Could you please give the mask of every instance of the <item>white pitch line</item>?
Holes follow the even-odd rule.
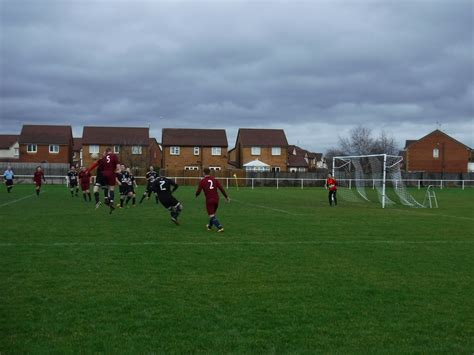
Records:
[[[442,217],[446,218],[459,219],[471,221],[474,221],[474,218],[467,217],[463,216],[458,216],[452,215],[440,214],[432,213],[434,214],[418,211],[420,210],[396,210],[397,212],[408,213],[417,215],[421,216],[434,217]]]
[[[303,216],[300,214],[298,214],[287,211],[286,210],[278,209],[262,205],[259,205],[241,201],[240,200],[232,199],[230,200],[233,201],[234,201],[244,205],[247,205],[253,207],[271,210],[272,211],[278,212],[294,216]]]
[[[68,247],[101,246],[105,247],[112,246],[154,246],[167,245],[171,246],[176,245],[200,245],[207,246],[220,245],[218,246],[233,245],[309,245],[332,244],[337,244],[341,245],[346,244],[390,244],[394,245],[413,244],[474,244],[474,240],[427,240],[423,241],[395,240],[331,240],[316,240],[314,241],[242,241],[190,242],[166,242],[150,241],[125,243],[109,242],[87,242],[83,243],[77,242],[33,243],[0,243],[0,247],[22,247],[26,246],[39,247]]]
[[[34,196],[37,194],[31,194],[33,195],[28,195],[18,199],[11,201],[5,203],[0,205],[0,208],[8,205],[13,204],[15,203]],[[43,193],[44,195],[44,192]]]

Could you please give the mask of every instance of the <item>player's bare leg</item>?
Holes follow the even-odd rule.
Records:
[[[97,185],[95,185],[93,189],[95,201],[95,207],[96,209],[100,207],[101,203],[100,201],[100,197],[99,188],[101,188]]]

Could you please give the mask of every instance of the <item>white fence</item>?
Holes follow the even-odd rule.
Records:
[[[259,187],[270,187],[278,189],[288,187],[296,187],[301,189],[315,187],[324,187],[325,179],[284,178],[218,178],[226,188],[239,186],[253,189]],[[403,179],[403,183],[408,187],[412,187],[420,189],[431,185],[440,189],[453,187],[465,189],[474,187],[474,180],[451,180]],[[201,178],[199,177],[169,177],[181,185],[197,185]],[[66,176],[56,175],[47,175],[45,178],[47,184],[67,184],[67,180]],[[15,175],[15,183],[33,183],[32,175]],[[338,181],[340,186],[355,188],[355,179],[339,179]],[[358,180],[363,182],[365,186],[375,188],[381,180],[379,179],[363,179],[365,180]],[[139,176],[135,178],[139,184],[145,184],[145,177]],[[387,186],[396,188],[397,186],[393,186],[391,180],[386,180]]]

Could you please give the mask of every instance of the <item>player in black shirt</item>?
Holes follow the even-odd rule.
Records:
[[[127,196],[131,196],[131,191],[129,183],[130,177],[130,175],[124,165],[121,165],[121,169],[119,173],[117,175],[117,180],[119,184],[120,198],[120,203],[116,205],[123,209],[124,202],[127,197]]]
[[[132,207],[136,207],[136,196],[135,189],[137,185],[135,178],[130,168],[125,169],[129,175],[128,184],[128,195],[126,201],[126,203],[127,207],[130,200],[131,198],[132,200]]]
[[[178,218],[179,215],[182,210],[182,205],[172,194],[179,186],[173,181],[165,177],[163,172],[160,172],[160,176],[154,183],[154,188],[162,205],[170,211],[171,219],[176,225],[179,225]],[[173,188],[171,191],[171,186]]]
[[[154,191],[154,183],[155,181],[158,177],[158,173],[155,171],[153,166],[150,166],[150,170],[146,173],[145,178],[146,176],[147,184],[146,189],[140,201],[140,205],[142,203],[145,198],[149,199],[152,193],[155,192],[156,194],[156,191]],[[158,204],[158,196],[156,196],[156,201]]]
[[[75,191],[75,196],[78,197],[79,188],[78,185],[78,174],[76,170],[75,166],[71,166],[71,167],[67,175],[69,190],[70,188],[71,197],[74,197],[74,189]]]

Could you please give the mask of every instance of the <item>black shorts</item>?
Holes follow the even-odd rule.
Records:
[[[149,192],[155,192],[154,184],[152,183],[148,183],[146,187],[146,190],[144,191]]]
[[[6,186],[12,186],[13,184],[13,179],[7,179],[5,182]]]
[[[69,183],[69,187],[72,188],[77,187],[78,185],[77,181],[70,181]]]
[[[160,202],[164,207],[168,209],[175,206],[179,203],[172,195],[163,195],[165,196],[160,196],[158,197]]]
[[[119,190],[121,195],[126,195],[131,192],[133,191],[131,189],[130,186],[126,185],[120,185]]]
[[[95,183],[94,185],[100,187],[106,187],[107,185],[103,176],[101,173],[96,174]]]

